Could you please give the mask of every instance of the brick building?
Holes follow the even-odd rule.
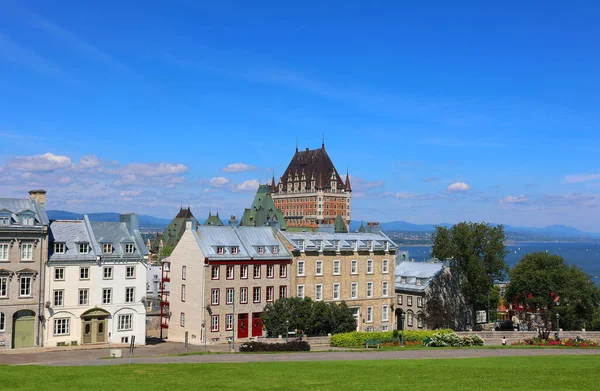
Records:
[[[344,181],[336,169],[327,153],[324,144],[320,149],[300,151],[296,147],[296,152],[277,185],[273,177],[271,185],[271,194],[276,207],[282,211],[287,226],[290,231],[295,228],[315,228],[322,224],[334,225],[337,217],[340,216],[347,227],[351,220],[351,199],[352,193],[348,173]]]
[[[394,270],[397,247],[391,239],[381,232],[371,233],[282,232],[280,231],[280,236],[286,240],[288,248],[294,256],[293,267],[291,274],[291,283],[294,290],[293,294],[299,297],[309,297],[327,302],[345,302],[353,311],[358,331],[386,331],[394,328],[393,310],[394,298]]]

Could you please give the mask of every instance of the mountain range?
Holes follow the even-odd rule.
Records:
[[[505,233],[532,235],[575,238],[576,237],[600,237],[600,233],[590,233],[582,231],[576,228],[563,225],[552,225],[544,228],[530,227],[520,227],[505,225]],[[416,224],[403,221],[392,221],[390,222],[380,223],[382,230],[390,232],[394,231],[407,232],[430,232],[434,231],[436,225],[432,224]],[[147,215],[138,215],[139,219],[140,227],[144,228],[160,230],[165,228],[171,221],[170,219],[159,218]],[[59,210],[47,210],[49,220],[61,220],[82,219],[82,214]],[[119,213],[108,212],[106,213],[88,213],[90,221],[119,222]],[[350,231],[354,231],[358,230],[362,222],[360,221],[353,221],[350,225]],[[446,223],[436,224],[448,228],[453,224]]]

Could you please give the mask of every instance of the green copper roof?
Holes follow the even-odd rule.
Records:
[[[151,246],[153,251],[157,251],[159,246],[160,241],[162,240],[163,247],[171,246],[175,247],[181,238],[185,230],[186,220],[191,219],[195,219],[189,207],[185,209],[180,207],[180,210],[176,217],[175,217],[161,235],[157,235]]]
[[[216,215],[212,215],[209,211],[209,216],[208,218],[203,225],[206,226],[224,226],[224,225],[220,219],[219,216],[218,211]]]
[[[338,215],[335,220],[334,227],[335,233],[348,233],[348,230],[345,223],[343,218],[339,215]]]
[[[278,209],[276,207],[271,196],[269,185],[260,185],[258,189],[253,202],[250,208],[245,210],[240,221],[240,226],[263,226],[269,222],[279,222],[281,230],[286,230],[287,227],[284,220],[283,213]]]

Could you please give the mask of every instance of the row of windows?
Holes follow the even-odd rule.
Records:
[[[19,276],[18,282],[19,286],[19,297],[23,297],[27,298],[32,297],[32,290],[33,276]],[[0,276],[0,298],[8,298],[10,278],[6,276]]]
[[[232,305],[235,301],[236,292],[234,288],[225,288],[225,305]],[[215,288],[211,290],[211,305],[216,306],[220,305],[221,301],[221,289]],[[247,304],[249,301],[249,287],[241,287],[239,290],[239,304]],[[273,302],[276,297],[276,291],[274,286],[267,286],[265,289],[265,302]],[[261,303],[262,299],[262,287],[253,287],[252,290],[252,298],[251,296],[252,303]],[[279,286],[277,293],[279,298],[283,298],[287,297],[287,286]],[[182,284],[181,291],[181,301],[185,302],[186,298],[186,286]]]
[[[54,268],[54,281],[65,281],[65,268],[59,267]],[[113,268],[114,267],[110,266],[103,267],[102,275],[105,280],[113,279]],[[89,267],[80,267],[79,280],[89,280],[90,278]],[[125,275],[126,279],[131,279],[135,278],[136,274],[136,266],[126,266],[126,271]]]
[[[218,255],[222,255],[226,253],[226,251],[227,247],[223,246],[216,246],[216,252]],[[237,255],[239,252],[239,247],[237,246],[233,246],[229,247],[229,252],[233,255]],[[265,252],[266,247],[264,246],[255,246],[257,254],[264,254]],[[279,246],[271,246],[271,253],[274,254],[278,254],[279,252]]]
[[[219,280],[220,276],[221,266],[213,265],[211,268],[211,280]],[[226,274],[226,279],[231,280],[235,278],[235,265],[227,265],[225,270]],[[258,279],[261,278],[262,270],[262,265],[254,265],[252,268],[252,274],[254,279]],[[240,265],[239,279],[247,279],[248,277],[249,265]],[[266,265],[266,278],[275,278],[275,265]],[[287,265],[279,265],[279,278],[287,278]],[[182,265],[182,279],[186,280],[186,267]]]
[[[55,318],[53,322],[53,332],[54,336],[65,336],[70,335],[70,318]],[[117,317],[117,327],[118,331],[127,331],[133,329],[133,314],[122,314]],[[3,319],[4,315],[5,314],[1,314]]]
[[[318,259],[315,263],[315,275],[320,276],[324,274],[324,262]],[[301,261],[297,261],[297,276],[305,276],[306,270],[305,265],[305,261],[299,260]],[[341,260],[333,260],[332,275],[341,275]],[[359,274],[359,260],[351,260],[350,274]],[[366,274],[374,274],[374,267],[375,261],[370,259],[366,263]],[[386,274],[389,273],[389,260],[385,258],[382,262],[382,273]]]
[[[220,327],[220,315],[212,315],[211,318],[210,328],[212,332],[218,332]],[[225,331],[229,331],[233,330],[234,318],[234,314],[225,314]],[[181,312],[180,315],[180,326],[185,328],[185,313]]]
[[[34,225],[35,221],[34,216],[30,215],[24,215],[20,216],[19,220],[14,222],[19,223],[19,221],[21,225],[32,226]],[[12,224],[12,220],[10,216],[0,216],[0,225],[10,225]]]
[[[423,278],[417,278],[415,279],[415,283],[417,286],[421,286],[427,283],[427,279]],[[401,278],[401,283],[403,284],[407,284],[407,277],[403,276]]]
[[[58,307],[64,306],[64,290],[53,290],[53,306]],[[78,301],[79,305],[89,305],[89,289],[78,289]],[[102,304],[112,304],[112,288],[102,288]],[[135,287],[126,287],[125,290],[125,303],[135,303]]]
[[[417,307],[422,308],[424,305],[424,298],[420,296],[417,296]],[[412,306],[413,304],[413,296],[406,295],[406,305],[408,306]],[[403,302],[403,295],[398,295],[397,298],[397,304],[402,306]]]
[[[21,247],[21,261],[29,261],[33,260],[33,243],[22,243],[20,247]],[[6,243],[0,243],[0,261],[9,261],[9,251],[10,245]]]
[[[332,300],[341,300],[341,283],[334,283],[332,291]],[[315,284],[315,293],[314,300],[323,300],[323,284]],[[367,298],[371,298],[374,297],[374,282],[366,282],[366,291],[365,293]],[[350,295],[350,299],[358,299],[358,282],[352,282],[351,285]],[[389,283],[386,281],[382,281],[382,296],[385,297],[389,296]],[[304,298],[305,296],[305,285],[297,285],[297,297]]]

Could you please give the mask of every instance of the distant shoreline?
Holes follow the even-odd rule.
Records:
[[[549,240],[545,241],[537,240],[532,240],[528,241],[525,240],[521,241],[512,241],[505,244],[506,247],[515,246],[522,244],[557,244],[561,243],[570,244],[597,244],[600,242],[596,240],[582,241],[577,241],[555,240]],[[419,247],[432,246],[434,243],[422,244],[404,244],[400,243],[399,246],[402,247]]]

